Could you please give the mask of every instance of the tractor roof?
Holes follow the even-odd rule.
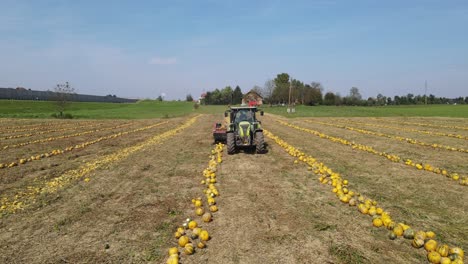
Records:
[[[255,111],[259,109],[256,107],[242,106],[240,107],[230,107],[230,110],[242,110],[246,109],[251,110],[255,110]]]

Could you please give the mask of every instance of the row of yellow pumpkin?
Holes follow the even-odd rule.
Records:
[[[468,137],[463,135],[450,133],[441,132],[435,131],[421,130],[410,128],[403,126],[391,126],[378,124],[359,122],[354,120],[334,119],[332,120],[335,122],[342,122],[355,124],[374,127],[379,128],[393,129],[399,131],[414,132],[429,135],[439,136],[450,137],[460,139],[468,140]]]
[[[159,123],[139,128],[127,131],[115,133],[110,135],[101,137],[97,139],[81,143],[74,146],[69,146],[62,149],[55,149],[49,152],[40,154],[33,155],[28,158],[22,158],[18,160],[12,162],[6,163],[0,163],[0,169],[16,167],[16,166],[25,164],[32,161],[40,160],[43,158],[47,158],[58,155],[78,149],[81,149],[94,144],[98,143],[102,141],[113,139],[130,134],[150,129],[168,123],[168,121],[164,121]]]
[[[419,170],[423,170],[442,175],[446,176],[451,179],[458,182],[461,186],[468,186],[468,176],[464,175],[454,172],[449,172],[445,169],[436,167],[426,163],[415,163],[408,159],[404,159],[399,156],[395,154],[391,154],[375,150],[373,147],[361,144],[356,143],[345,139],[324,134],[318,131],[298,126],[280,120],[276,120],[281,124],[304,132],[309,133],[336,143],[339,143],[343,145],[346,145],[354,149],[359,150],[376,155],[383,157],[393,162],[397,163],[401,162],[406,165],[411,166]]]
[[[391,231],[390,238],[394,239],[402,236],[407,239],[413,239],[412,246],[418,248],[424,246],[428,253],[428,260],[432,263],[454,263],[458,264],[463,263],[464,253],[462,249],[458,247],[449,247],[445,244],[438,247],[432,245],[438,243],[433,239],[435,236],[434,232],[430,231],[427,232],[421,231],[414,232],[410,226],[403,223],[398,223],[391,217],[389,212],[378,206],[377,202],[362,195],[358,192],[353,190],[348,187],[349,183],[348,180],[342,178],[340,174],[335,172],[324,164],[313,157],[306,154],[268,131],[264,131],[265,135],[274,141],[284,149],[290,155],[298,159],[293,162],[296,164],[302,162],[308,165],[308,169],[320,176],[318,180],[323,184],[331,186],[331,190],[340,201],[351,206],[356,206],[361,213],[372,217],[372,225],[376,227],[385,227]]]
[[[372,135],[382,137],[393,139],[398,141],[405,142],[435,149],[441,149],[451,151],[455,151],[464,153],[468,153],[468,149],[459,148],[440,144],[423,142],[415,139],[398,136],[386,134],[384,133],[367,130],[333,123],[322,122],[318,121],[306,120],[306,122],[313,123],[341,128],[360,133],[368,135]]]
[[[59,122],[48,122],[50,123],[33,124],[29,125],[17,126],[6,127],[2,127],[1,134],[20,133],[18,132],[35,131],[40,130],[44,128],[48,128],[54,126],[57,130],[57,125],[59,125]],[[61,128],[65,128],[69,127],[72,129],[76,128],[78,122],[74,122],[72,123],[67,123],[60,127]],[[86,121],[84,122],[79,122],[79,126],[81,127],[81,126],[95,123],[95,121]]]
[[[138,144],[121,149],[113,153],[104,156],[93,161],[88,162],[78,168],[67,171],[60,176],[52,179],[41,182],[37,181],[34,185],[28,186],[22,190],[10,196],[2,196],[0,199],[0,217],[7,214],[12,214],[24,209],[30,205],[36,203],[37,197],[43,194],[47,194],[54,193],[70,184],[76,180],[83,178],[85,182],[89,182],[88,174],[100,168],[106,167],[113,163],[118,162],[124,159],[134,153],[153,145],[159,144],[163,141],[175,136],[183,130],[193,125],[199,116],[196,116],[191,118],[179,126],[175,128],[154,136]]]
[[[77,128],[81,129],[89,127],[98,127],[102,124],[97,124],[96,122],[92,122],[89,124],[82,124],[85,122],[82,122],[75,124],[75,126],[58,127],[57,129],[56,125],[53,129],[45,130],[31,130],[34,132],[30,132],[23,134],[16,134],[0,137],[0,139],[4,139],[5,140],[10,139],[14,139],[26,137],[31,137],[35,136],[40,135],[57,132],[62,132],[72,130],[76,130]]]
[[[372,118],[381,122],[398,124],[401,125],[401,124],[408,125],[413,125],[426,127],[439,128],[458,129],[464,130],[468,130],[468,127],[459,126],[449,125],[439,125],[426,123],[414,122],[396,121],[385,119],[386,120],[379,118]]]
[[[110,130],[117,129],[131,125],[133,123],[127,123],[116,126],[103,128],[99,128],[81,132],[65,135],[40,139],[33,140],[25,142],[15,144],[7,145],[0,147],[0,151],[3,150],[7,149],[16,148],[32,144],[42,143],[46,142],[50,142],[62,139],[81,136],[94,133]]]
[[[201,218],[202,221],[197,222],[196,220],[189,218],[175,231],[174,236],[178,241],[178,243],[185,255],[191,255],[195,253],[194,244],[200,249],[205,248],[210,236],[207,230],[200,227],[199,223],[204,222],[205,224],[211,222],[213,218],[212,214],[218,211],[215,198],[219,196],[219,192],[215,185],[217,183],[216,174],[218,171],[218,165],[223,161],[222,157],[224,148],[223,144],[219,142],[211,152],[210,159],[208,166],[203,172],[204,177],[200,183],[206,187],[203,191],[205,199],[205,203],[201,197],[199,197],[192,199],[192,203],[195,209],[195,215]],[[168,252],[167,264],[178,264],[180,259],[178,247],[171,247]],[[203,204],[207,204],[209,212],[208,213]]]

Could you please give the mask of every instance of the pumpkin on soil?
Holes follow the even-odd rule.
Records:
[[[455,254],[459,256],[459,257],[463,259],[464,257],[464,252],[461,248],[457,247],[453,247],[455,248],[451,248],[449,252],[451,254]]]
[[[217,206],[215,205],[211,205],[213,206],[209,206],[211,207],[209,208],[211,212],[217,212],[218,210]]]
[[[430,263],[440,263],[441,257],[439,253],[434,251],[432,251],[428,253],[427,257]]]
[[[449,253],[449,249],[448,245],[444,245],[446,244],[442,245],[441,245],[437,247],[437,252],[443,257],[447,257]]]
[[[414,239],[414,233],[413,229],[409,228],[405,230],[403,236],[405,237],[403,238],[410,239]]]
[[[205,211],[204,212],[204,208],[200,207],[198,207],[195,212],[197,212],[195,213],[199,216],[203,215]]]
[[[416,248],[420,248],[424,246],[425,243],[423,239],[417,238],[415,238],[412,242],[412,246]]]
[[[193,244],[189,243],[187,243],[184,248],[184,252],[185,254],[190,255],[194,253],[194,249]]]
[[[210,222],[212,220],[212,216],[211,213],[207,212],[208,213],[203,214],[202,218],[204,222]]]
[[[198,226],[197,222],[192,220],[192,222],[191,220],[188,224],[188,228],[190,229],[193,229],[197,227]]]
[[[377,227],[381,227],[383,224],[382,220],[379,218],[374,218],[372,222],[373,224],[373,226]]]
[[[435,233],[432,231],[427,231],[426,233],[426,237],[430,239],[433,239],[435,237]]]
[[[202,241],[206,241],[209,240],[210,236],[209,238],[209,233],[205,230],[203,230],[201,231],[199,236]]]
[[[425,244],[424,247],[428,252],[435,251],[437,248],[437,243],[436,241],[431,239],[432,240],[428,240]]]
[[[402,236],[404,231],[403,232],[403,228],[400,226],[396,226],[393,230],[393,233],[394,231],[395,235],[400,236]]]
[[[206,244],[204,242],[200,241],[197,245],[197,247],[201,249],[206,247]]]
[[[450,264],[453,262],[449,259],[451,258],[445,257],[441,257],[440,262],[440,264]]]
[[[181,236],[178,241],[179,246],[183,247],[189,242],[189,238],[186,236]]]
[[[178,254],[178,250],[177,247],[173,247],[168,250],[170,251],[168,251],[170,256],[174,254]]]

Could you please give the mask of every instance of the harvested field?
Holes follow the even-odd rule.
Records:
[[[205,249],[195,248],[194,255],[186,255],[179,246],[180,263],[427,263],[427,250],[411,246],[411,240],[400,237],[390,241],[387,227],[373,227],[373,218],[339,199],[331,186],[323,183],[325,174],[340,175],[340,185],[372,201],[386,213],[376,213],[378,219],[388,214],[396,224],[403,223],[415,230],[434,231],[437,243],[468,250],[468,200],[466,180],[468,173],[468,153],[421,145],[344,128],[348,127],[468,150],[468,120],[452,118],[304,118],[288,119],[270,114],[261,118],[266,134],[267,154],[257,154],[247,151],[228,156],[222,145],[214,145],[211,133],[212,123],[222,119],[221,115],[204,115],[164,119],[60,121],[52,120],[5,119],[1,120],[0,164],[7,164],[0,171],[0,263],[166,263],[169,248],[178,246],[174,234],[187,217],[194,219],[210,236]],[[212,213],[213,221],[205,223],[196,214],[192,199],[201,198],[206,213],[209,209],[204,191],[219,191],[219,195],[213,195],[219,211]],[[400,162],[307,132],[311,130],[400,157]],[[199,182],[215,179],[211,188]],[[434,171],[438,168],[446,169],[446,175]],[[323,164],[332,172],[321,171]],[[31,136],[14,137],[25,133]],[[415,164],[406,164],[408,158]],[[83,147],[75,147],[91,141]],[[197,244],[201,238],[193,238]]]

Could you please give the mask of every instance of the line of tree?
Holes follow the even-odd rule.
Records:
[[[231,86],[228,86],[224,88],[220,90],[221,89],[216,89],[213,91],[206,92],[206,95],[202,103],[204,104],[211,105],[226,105],[230,104],[232,105],[241,104],[242,100],[243,94],[240,87],[236,86],[233,90]]]
[[[399,105],[422,104],[468,104],[468,96],[455,98],[437,97],[431,94],[429,96],[409,94],[399,96],[389,97],[379,94],[375,97],[371,97],[364,99],[357,87],[352,87],[347,96],[341,96],[340,94],[329,91],[324,94],[324,86],[319,82],[305,83],[299,80],[291,78],[288,73],[279,73],[275,79],[266,81],[264,87],[257,90],[263,97],[264,103],[273,104],[292,104],[315,105],[345,105],[366,106]]]

